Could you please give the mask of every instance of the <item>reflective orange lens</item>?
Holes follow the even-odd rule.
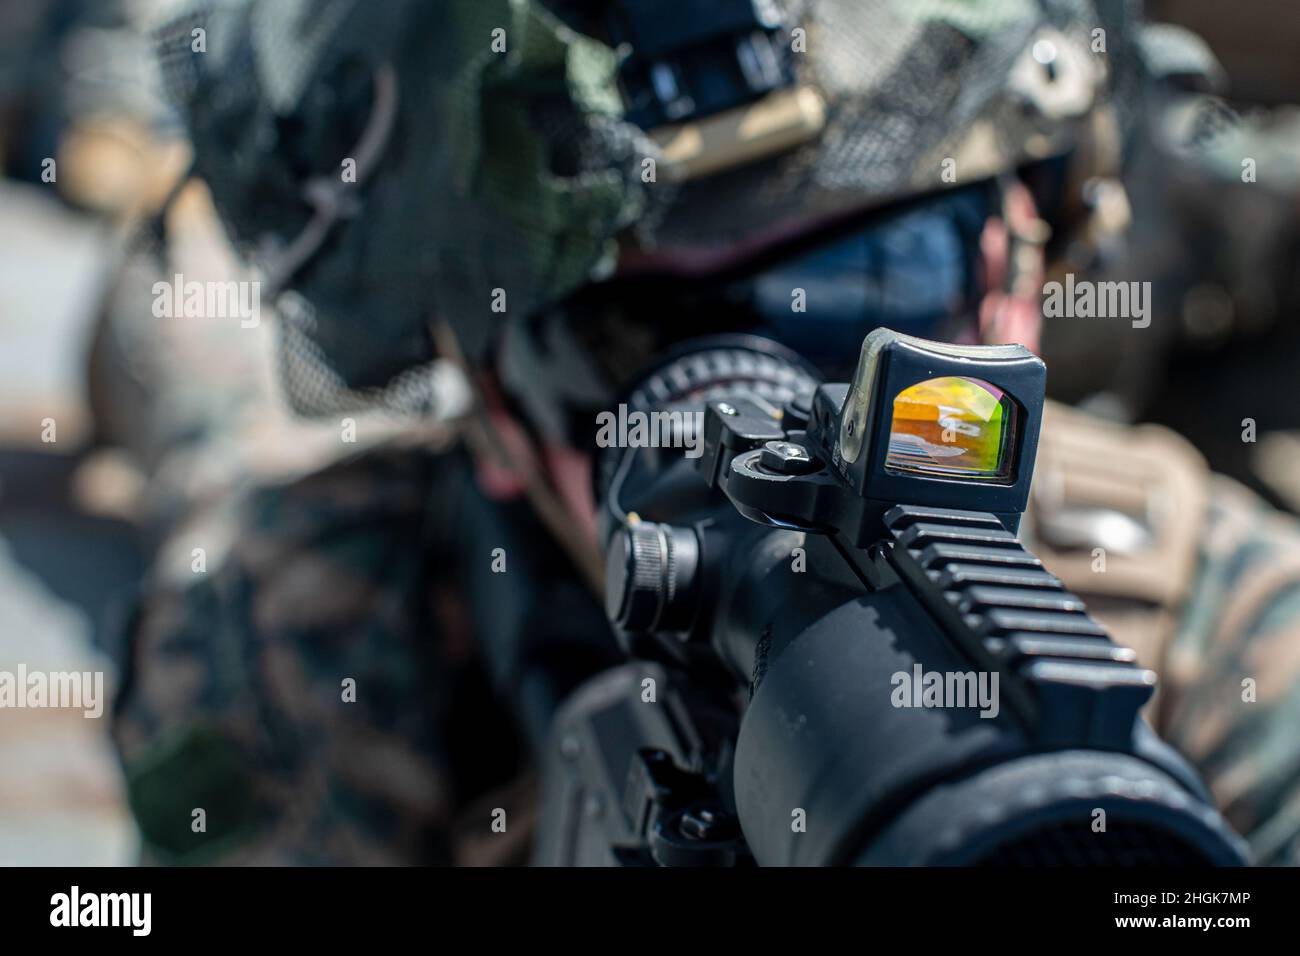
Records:
[[[891,432],[885,466],[890,471],[975,479],[1008,478],[1010,470],[1009,440],[1015,407],[1000,389],[982,380],[959,377],[942,377],[916,384],[900,392],[894,400]]]

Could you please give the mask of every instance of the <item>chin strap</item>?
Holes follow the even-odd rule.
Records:
[[[374,101],[371,114],[358,142],[349,154],[355,161],[355,182],[346,184],[337,173],[312,177],[303,186],[303,198],[312,209],[312,216],[301,232],[285,246],[263,251],[267,287],[273,296],[283,290],[302,267],[313,258],[323,245],[338,221],[356,216],[361,208],[355,191],[370,178],[382,159],[396,123],[399,99],[397,73],[391,64],[383,63],[377,67],[374,77]]]
[[[537,446],[520,423],[508,412],[492,384],[472,374],[452,327],[444,321],[434,321],[430,331],[439,354],[459,367],[474,391],[472,408],[466,419],[464,433],[475,463],[478,482],[484,493],[495,500],[511,500],[523,494],[539,518],[573,562],[587,584],[598,595],[604,595],[604,563],[597,542],[594,500],[590,480],[590,462],[581,453],[554,445]]]

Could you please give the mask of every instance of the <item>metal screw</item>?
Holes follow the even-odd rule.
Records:
[[[760,466],[778,474],[793,475],[805,474],[815,469],[815,465],[807,449],[801,445],[786,441],[770,441],[765,444],[760,456]]]

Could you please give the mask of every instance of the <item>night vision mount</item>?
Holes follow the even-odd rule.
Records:
[[[825,123],[825,103],[811,85],[798,82],[787,28],[787,6],[777,0],[681,0],[667,16],[661,0],[550,0],[550,5],[571,24],[602,39],[618,55],[620,87],[627,119],[647,131],[660,147],[667,174],[674,179],[691,179],[749,163],[793,147],[818,135]]]

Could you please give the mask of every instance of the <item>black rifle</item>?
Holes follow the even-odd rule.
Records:
[[[1031,479],[1043,399],[1044,365],[1021,346],[941,346],[878,329],[867,338],[852,384],[821,384],[799,358],[763,339],[700,342],[672,357],[628,398],[627,413],[658,413],[678,447],[610,448],[597,469],[608,550],[607,611],[629,660],[586,681],[553,714],[543,758],[543,808],[535,861],[545,865],[1128,864],[1245,863],[1243,844],[1216,813],[1194,772],[1138,716],[1156,678],[1108,634],[1016,538]],[[944,405],[947,395],[973,397],[982,410]],[[703,441],[691,428],[703,413]]]

